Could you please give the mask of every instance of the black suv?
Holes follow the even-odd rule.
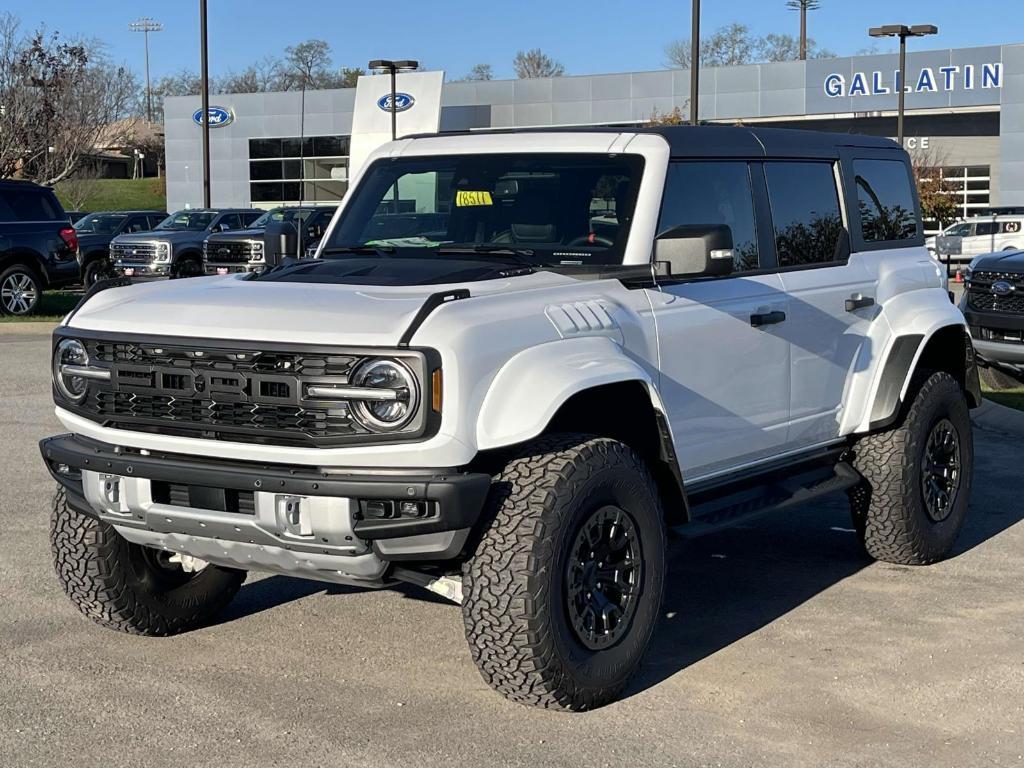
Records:
[[[247,209],[184,209],[171,214],[152,231],[119,235],[110,243],[110,257],[118,274],[140,278],[194,277],[203,274],[202,252],[203,242],[211,233],[239,229],[250,225],[263,214],[263,210]]]
[[[1024,250],[1013,250],[975,257],[966,273],[965,292],[960,306],[967,320],[978,356],[985,362],[1024,381]]]
[[[224,274],[236,272],[262,272],[266,265],[264,250],[264,238],[267,225],[273,222],[291,222],[302,221],[303,227],[298,230],[302,240],[297,244],[300,255],[310,246],[316,244],[323,235],[337,207],[333,206],[284,206],[272,209],[263,214],[246,229],[212,234],[205,240],[203,248],[203,258],[207,274]]]
[[[90,287],[99,279],[111,273],[113,269],[110,259],[109,249],[112,240],[122,234],[134,234],[154,230],[167,216],[166,211],[150,210],[136,210],[132,211],[107,211],[88,214],[76,221],[74,225],[79,241],[79,261],[81,280],[86,289]]]
[[[0,314],[27,315],[37,311],[44,289],[63,286],[78,281],[78,238],[65,212],[52,189],[24,181],[0,180]]]

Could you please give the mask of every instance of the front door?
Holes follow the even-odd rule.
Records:
[[[758,179],[759,167],[741,160],[672,162],[667,176],[659,232],[681,225],[728,225],[733,235],[734,274],[729,277],[664,283],[649,293],[657,328],[660,369],[659,391],[665,404],[683,474],[689,482],[776,455],[785,444],[790,410],[790,368],[789,343],[780,334],[786,323],[774,323],[789,310],[780,275],[756,273],[763,267],[758,229],[754,213],[752,178]]]

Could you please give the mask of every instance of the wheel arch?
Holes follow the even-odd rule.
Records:
[[[576,432],[600,435],[622,441],[638,452],[648,464],[663,496],[664,505],[671,522],[682,522],[690,517],[683,481],[664,405],[651,377],[637,362],[625,355],[619,345],[606,336],[552,342],[530,348],[509,360],[498,373],[484,399],[477,425],[477,444],[481,460],[541,435],[558,432]]]
[[[42,261],[39,255],[32,251],[20,250],[12,250],[0,256],[0,273],[12,266],[19,265],[24,266],[33,272],[44,289],[48,286],[49,282],[45,270],[42,266]]]

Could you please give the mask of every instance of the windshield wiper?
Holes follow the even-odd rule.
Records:
[[[530,249],[515,248],[496,244],[482,244],[468,247],[458,246],[442,246],[437,249],[439,254],[460,255],[469,255],[489,257],[503,257],[522,265],[531,267],[542,266],[533,259],[535,252]]]

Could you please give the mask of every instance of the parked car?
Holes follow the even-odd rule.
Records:
[[[148,210],[136,211],[108,211],[89,214],[77,220],[74,227],[79,239],[79,254],[78,259],[81,281],[87,289],[104,276],[114,276],[114,267],[110,260],[110,243],[116,237],[123,234],[136,234],[153,230],[167,217],[166,211]]]
[[[1015,250],[1024,246],[1024,215],[1008,214],[973,218],[947,227],[941,235],[928,238],[926,244],[930,251],[944,263],[948,260],[950,264],[967,265],[976,255],[1006,250]]]
[[[702,532],[846,490],[857,537],[872,558],[904,565],[932,564],[949,554],[967,512],[974,463],[969,409],[982,402],[973,346],[964,321],[926,249],[909,155],[889,139],[785,129],[705,126],[494,132],[408,138],[373,152],[312,260],[276,264],[262,274],[107,289],[91,297],[54,334],[53,369],[57,416],[70,432],[41,442],[45,463],[60,486],[50,520],[56,571],[73,603],[101,625],[138,634],[165,635],[200,627],[226,606],[251,569],[376,588],[407,580],[459,602],[471,655],[487,683],[511,700],[547,708],[586,710],[614,700],[638,667],[660,617],[666,574],[666,527]]]
[[[0,180],[0,315],[27,315],[37,311],[44,290],[63,286],[78,281],[78,240],[65,212],[52,189],[26,181]]]
[[[167,217],[151,231],[119,235],[112,240],[110,247],[111,258],[119,274],[141,279],[156,279],[190,277],[204,274],[202,256],[203,242],[211,233],[239,229],[249,225],[262,215],[263,211],[252,209],[185,209],[174,213]]]
[[[976,257],[965,272],[965,289],[960,306],[965,316],[979,356],[983,363],[999,369],[1024,382],[1024,250],[988,254]]]
[[[296,246],[304,252],[318,243],[336,210],[336,206],[287,206],[273,209],[263,214],[245,229],[211,234],[203,243],[203,259],[206,274],[226,274],[238,272],[261,272],[265,269],[264,237],[267,224],[271,222],[289,221],[294,223],[297,219],[303,223],[301,243]]]

